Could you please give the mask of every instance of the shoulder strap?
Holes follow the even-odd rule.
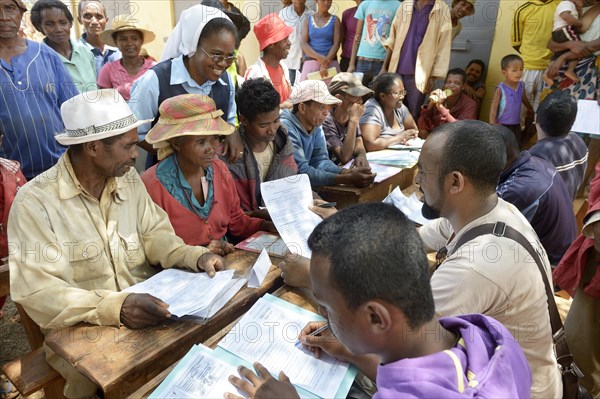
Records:
[[[548,308],[550,317],[553,339],[556,345],[556,353],[558,362],[564,367],[572,363],[572,356],[566,340],[560,338],[564,338],[564,331],[563,326],[554,298],[554,293],[549,281],[542,261],[538,253],[527,239],[517,230],[509,226],[502,222],[497,222],[477,226],[469,230],[462,235],[457,242],[452,251],[447,254],[449,256],[466,243],[482,235],[491,234],[500,237],[505,237],[515,241],[523,247],[535,261],[542,276],[546,291]]]

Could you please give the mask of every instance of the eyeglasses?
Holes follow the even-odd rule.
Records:
[[[386,93],[396,98],[398,97],[402,97],[406,96],[407,92],[406,90],[403,90],[396,93]]]
[[[230,64],[231,63],[235,61],[236,61],[237,57],[235,55],[231,56],[217,55],[208,53],[206,50],[201,47],[199,48],[215,63],[220,63],[224,61]]]

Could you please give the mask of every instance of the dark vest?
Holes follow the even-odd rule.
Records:
[[[184,88],[182,84],[170,85],[171,76],[172,58],[171,59],[161,62],[150,68],[157,75],[159,85],[158,108],[166,99],[183,94],[189,94]],[[222,110],[224,114],[222,118],[226,120],[229,113],[229,106],[230,88],[231,82],[228,74],[226,70],[220,78],[226,84],[222,84],[220,80],[216,81],[213,85],[209,95],[215,102],[216,108]],[[157,159],[156,154],[148,154],[146,169],[157,163]],[[157,122],[159,118],[159,113],[157,113],[152,124],[153,127]]]

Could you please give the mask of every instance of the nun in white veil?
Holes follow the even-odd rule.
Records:
[[[131,93],[130,106],[137,118],[154,119],[153,123],[140,126],[138,130],[141,147],[148,151],[146,169],[156,163],[156,157],[153,149],[144,142],[145,135],[158,119],[158,110],[161,103],[166,99],[182,94],[200,94],[210,96],[224,113],[223,120],[235,126],[237,109],[235,102],[235,89],[232,78],[226,70],[235,60],[235,49],[237,33],[236,28],[226,14],[216,8],[199,5],[195,5],[183,11],[179,21],[169,37],[160,62],[135,81]],[[243,146],[237,131],[226,139],[223,150],[232,162],[243,152]]]

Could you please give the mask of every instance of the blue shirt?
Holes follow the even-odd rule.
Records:
[[[389,36],[392,21],[401,3],[396,0],[372,0],[361,2],[355,14],[355,18],[364,22],[361,38],[357,54],[360,57],[382,60],[386,58],[386,51],[383,46],[383,44]]]
[[[289,110],[284,110],[281,115],[281,120],[288,130],[288,134],[294,148],[294,157],[298,167],[298,173],[304,173],[308,175],[312,186],[333,185],[337,175],[341,172],[341,168],[329,159],[325,136],[321,126],[315,127],[312,132],[308,133],[294,114]]]
[[[78,94],[72,79],[57,54],[45,45],[27,40],[27,48],[25,52],[13,57],[8,64],[1,58],[0,87],[0,123],[5,136],[0,153],[0,157],[19,161],[25,177],[29,180],[56,164],[56,163],[66,149],[55,141],[54,136],[64,130],[60,109],[62,103]]]
[[[92,52],[95,58],[96,66],[96,75],[98,76],[103,66],[108,63],[114,61],[121,59],[122,55],[118,48],[110,46],[105,44],[104,49],[105,49],[104,54],[100,49],[96,48],[87,42],[86,38],[87,34],[84,32],[79,40],[82,44]]]
[[[159,82],[155,72],[151,70],[149,70],[134,82],[131,91],[131,98],[129,102],[130,107],[137,118],[141,120],[146,119],[154,119],[158,114]],[[181,84],[188,93],[195,94],[210,95],[212,87],[216,81],[207,80],[204,84],[200,85],[191,77],[184,64],[182,55],[172,60],[171,78],[170,82],[172,85]],[[235,125],[236,121],[237,108],[235,102],[235,87],[230,84],[229,107],[229,114],[222,117],[230,124]],[[151,129],[151,123],[138,126],[139,141],[144,140],[146,133]],[[221,84],[226,84],[221,79]],[[233,81],[230,76],[230,81]]]

